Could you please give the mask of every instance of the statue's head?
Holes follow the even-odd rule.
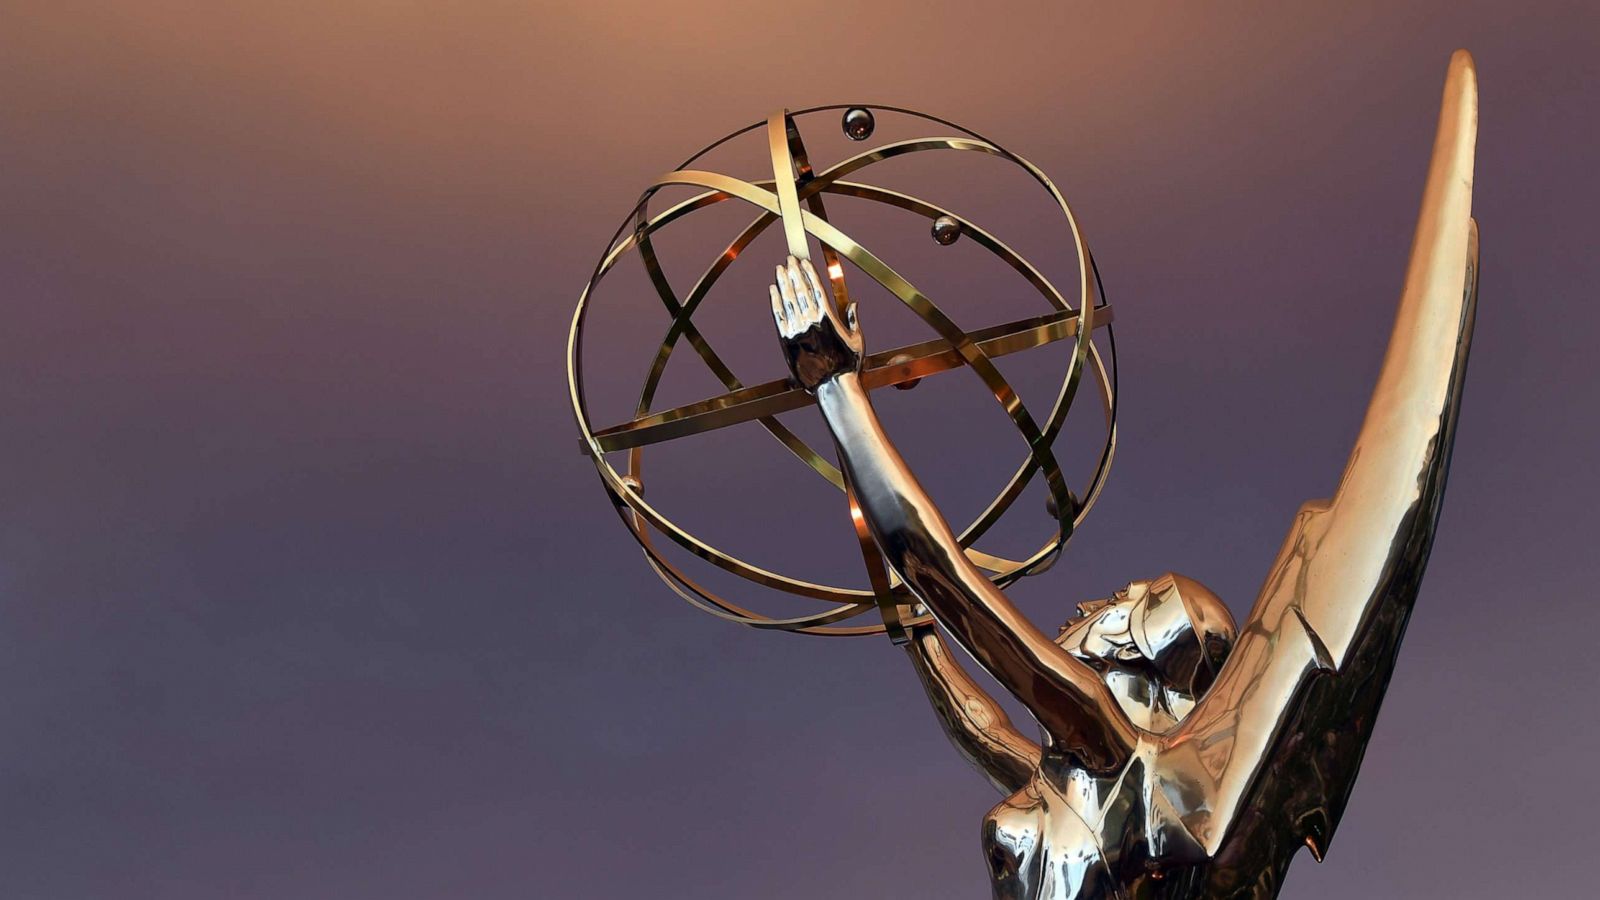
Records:
[[[1164,730],[1183,718],[1214,681],[1238,634],[1230,612],[1216,595],[1193,579],[1170,573],[1153,580],[1133,582],[1107,599],[1078,604],[1079,615],[1065,623],[1056,642],[1100,673],[1134,723],[1151,730]]]

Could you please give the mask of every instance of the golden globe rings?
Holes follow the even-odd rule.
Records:
[[[775,418],[778,413],[808,405],[812,399],[795,385],[783,381],[747,386],[731,371],[693,324],[693,314],[723,273],[755,238],[779,221],[792,252],[804,257],[807,235],[821,243],[835,303],[848,302],[841,259],[882,286],[933,328],[936,339],[870,354],[861,377],[868,389],[911,382],[951,368],[968,367],[981,379],[1022,435],[1028,454],[987,508],[958,535],[970,559],[1002,587],[1050,566],[1097,499],[1116,449],[1115,346],[1097,272],[1078,223],[1058,190],[1036,166],[967,129],[928,115],[893,107],[850,104],[780,112],[721,138],[651,184],[609,244],[576,306],[568,342],[568,383],[582,442],[614,504],[658,575],[685,600],[720,618],[755,627],[825,635],[889,634],[903,640],[905,626],[924,620],[903,587],[884,567],[857,516],[853,516],[869,574],[870,590],[829,586],[773,572],[720,551],[678,526],[643,499],[642,450],[649,444],[749,421],[757,422],[801,461],[849,496],[842,473]],[[1048,313],[968,333],[959,328],[926,294],[828,220],[822,199],[828,193],[859,198],[911,211],[984,247],[1028,281],[1049,305]],[[1016,164],[1049,193],[1063,213],[1077,258],[1077,304],[1071,304],[1033,265],[979,225],[923,199],[845,178],[887,158],[932,151],[979,152]],[[584,324],[591,300],[604,276],[630,254],[637,254],[671,320],[648,374],[633,420],[597,430],[591,424],[583,387]],[[912,116],[957,134],[893,142],[856,154],[823,171],[810,169],[796,120],[809,114],[861,108]],[[667,281],[651,244],[652,235],[699,209],[730,200],[742,201],[758,211],[752,222],[728,244],[681,299]],[[665,558],[654,542],[655,532],[710,564],[765,587],[828,603],[828,609],[784,619],[763,615],[716,594]],[[1107,431],[1095,468],[1081,496],[1068,489],[1052,450],[1086,369],[1095,383]],[[984,553],[974,545],[1009,510],[1036,473],[1042,474],[1057,517],[1057,532],[1034,553],[1018,561]],[[1048,417],[1038,422],[991,362],[990,358],[1071,338],[1072,357]],[[668,410],[650,410],[666,364],[675,350],[686,341],[727,389],[721,396]],[[772,181],[746,181],[690,167],[712,149],[765,124],[775,169]],[[650,199],[666,185],[692,185],[705,191],[651,216]],[[1107,328],[1110,365],[1090,338],[1097,327]],[[876,608],[882,621],[867,625],[837,625]],[[627,452],[622,472],[606,455]]]

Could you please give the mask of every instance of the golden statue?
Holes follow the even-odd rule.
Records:
[[[691,170],[688,182],[754,203],[785,227],[791,256],[778,270],[768,298],[793,383],[766,389],[767,406],[741,414],[771,416],[773,396],[813,398],[837,444],[840,475],[869,555],[887,567],[871,598],[851,602],[883,613],[887,632],[900,637],[950,740],[1007,797],[984,819],[983,848],[998,899],[1274,897],[1296,851],[1305,846],[1320,860],[1345,807],[1413,606],[1437,523],[1453,439],[1476,301],[1477,235],[1470,208],[1477,112],[1475,73],[1469,54],[1459,50],[1450,63],[1439,127],[1395,327],[1366,417],[1333,498],[1302,506],[1242,630],[1214,593],[1176,573],[1130,584],[1110,598],[1083,604],[1053,640],[1022,616],[1002,592],[1008,568],[975,551],[930,501],[874,414],[868,388],[889,382],[885,360],[866,355],[862,330],[842,285],[837,252],[881,282],[894,285],[894,273],[826,223],[811,185],[818,177],[796,158],[796,178],[749,190]],[[941,630],[1028,709],[1043,732],[1039,742],[1025,736],[957,663]],[[602,476],[636,535],[660,516],[638,497],[637,483],[602,465]],[[618,435],[728,410],[752,398],[743,396],[657,419],[643,415]],[[1085,506],[1063,487],[1041,461],[1066,530]],[[938,351],[981,368],[982,343],[953,334]],[[577,387],[573,396],[588,447],[597,460],[618,448],[589,430]],[[828,279],[820,277],[808,258],[807,232],[826,245]],[[1074,336],[1082,356],[1093,308],[1084,302]],[[818,628],[828,622],[785,620],[777,627]],[[772,128],[774,155],[792,137]]]

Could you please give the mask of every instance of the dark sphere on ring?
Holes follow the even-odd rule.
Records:
[[[868,139],[872,134],[875,128],[875,118],[870,110],[860,107],[853,107],[845,112],[842,119],[842,125],[845,135],[851,140],[860,142]]]
[[[1018,432],[1017,459],[1005,460],[1008,475],[987,507],[961,529],[963,547],[999,588],[1049,568],[1100,492],[1115,451],[1115,345],[1109,339],[1111,309],[1100,294],[1087,246],[1062,195],[1035,165],[960,125],[905,109],[837,105],[775,115],[714,142],[650,186],[612,240],[579,302],[568,343],[569,384],[586,454],[590,457],[624,523],[663,582],[691,605],[725,620],[754,627],[817,635],[883,634],[891,626],[889,609],[904,607],[886,585],[844,586],[764,569],[702,540],[643,498],[653,445],[730,426],[766,430],[822,479],[802,482],[824,491],[843,487],[828,448],[810,446],[771,414],[801,408],[808,401],[794,383],[760,383],[729,365],[691,319],[705,301],[738,305],[748,300],[716,289],[727,270],[743,265],[754,241],[792,229],[777,185],[793,177],[807,244],[822,243],[828,275],[845,297],[860,296],[870,323],[874,304],[906,305],[931,332],[899,345],[873,346],[864,376],[873,387],[911,390],[930,377],[979,377]],[[643,403],[622,420],[593,421],[584,390],[585,321],[608,272],[625,265],[660,273],[668,264],[654,235],[701,210],[722,204],[750,215],[742,230],[718,239],[687,265],[704,273],[697,284],[654,279],[663,339],[642,388]],[[914,193],[871,183],[878,162],[930,152],[941,157],[984,159],[1021,169],[1060,211],[1060,248],[1077,261],[1076,281],[1058,287],[995,232],[938,204],[936,182]],[[977,331],[965,332],[940,305],[954,300],[937,284],[916,284],[915,269],[898,270],[876,256],[861,224],[829,216],[835,209],[866,202],[921,222],[935,243],[947,247],[965,236],[1021,277],[1039,305],[1011,321],[974,321]],[[1070,486],[1054,448],[1080,385],[1106,427],[1098,460]],[[1023,352],[1062,353],[1067,369],[1051,404],[1028,408],[989,357]],[[874,136],[878,117],[914,123],[921,135],[857,148],[842,160],[826,163],[808,156],[803,135],[810,116],[834,116],[847,140],[862,143]],[[737,577],[762,593],[778,592],[823,605],[821,609],[785,616],[766,615],[714,590],[668,553]],[[1045,494],[1056,526],[1037,543],[997,556],[990,533],[1022,497]],[[654,404],[670,356],[708,365],[727,391],[671,409]],[[764,137],[754,172],[740,177],[706,170],[700,158],[736,137]],[[703,193],[651,208],[657,191],[684,186]],[[926,611],[909,609],[894,616],[896,629],[927,620]],[[1090,337],[1100,329],[1108,337],[1104,351]],[[751,310],[767,312],[761,296]],[[650,303],[635,310],[648,320]]]
[[[931,234],[934,240],[942,246],[948,246],[954,244],[961,236],[963,228],[961,222],[952,216],[943,215],[936,218],[931,227]]]

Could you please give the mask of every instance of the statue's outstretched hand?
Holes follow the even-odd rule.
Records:
[[[864,342],[857,322],[854,302],[841,317],[835,310],[810,262],[798,260],[790,255],[785,266],[776,267],[776,285],[769,287],[773,314],[788,364],[795,379],[806,391],[815,393],[820,385],[840,374],[861,371]]]

